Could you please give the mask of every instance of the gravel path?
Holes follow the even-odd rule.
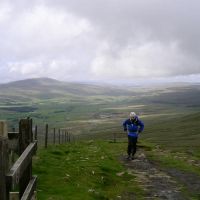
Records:
[[[181,193],[181,189],[180,182],[183,184],[180,179],[187,180],[184,182],[187,182],[188,178],[191,177],[194,184],[196,186],[194,187],[195,191],[200,191],[200,179],[192,177],[191,175],[187,175],[180,172],[181,171],[173,170],[165,170],[161,169],[158,165],[147,159],[143,150],[139,149],[134,160],[129,161],[128,159],[127,161],[125,156],[122,156],[121,159],[123,163],[126,167],[128,171],[129,174],[134,174],[132,175],[136,176],[136,181],[143,187],[145,191],[145,195],[144,199],[165,200],[182,200],[191,199],[186,197]],[[136,199],[134,195],[135,194],[127,194],[121,199],[129,199],[133,200]],[[193,188],[189,182],[185,186],[190,189]]]

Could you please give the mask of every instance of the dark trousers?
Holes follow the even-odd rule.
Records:
[[[137,141],[137,137],[134,137],[128,136],[128,147],[127,151],[128,155],[131,155],[132,153],[132,157],[136,152],[137,145],[136,147]]]

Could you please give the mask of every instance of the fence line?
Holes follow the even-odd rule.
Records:
[[[19,123],[19,130],[17,133],[15,128],[12,129],[12,132],[8,132],[7,125],[5,121],[0,121],[0,181],[0,200],[18,199],[25,200],[31,200],[35,198],[36,186],[37,180],[37,176],[32,176],[32,158],[37,150],[37,144],[38,138],[42,136],[43,138],[42,143],[43,141],[44,148],[48,148],[48,144],[63,144],[68,143],[72,141],[91,138],[94,137],[92,134],[83,134],[76,135],[69,132],[70,128],[50,128],[48,124],[45,125],[44,131],[41,131],[39,126],[35,125],[33,132],[33,128],[32,119],[26,118],[28,119],[21,119]],[[118,131],[114,130],[107,135],[106,134],[106,138],[114,142],[116,142],[123,138],[124,140],[124,135],[117,136]],[[11,192],[11,190],[19,190],[16,192]],[[15,161],[16,154],[19,158]],[[108,130],[112,130],[110,127]]]

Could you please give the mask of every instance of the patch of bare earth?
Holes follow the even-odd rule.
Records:
[[[144,189],[145,193],[144,199],[150,199],[173,200],[181,200],[190,199],[181,193],[181,189],[182,185],[191,191],[192,190],[196,191],[200,191],[200,179],[190,174],[185,174],[177,170],[166,170],[159,167],[159,165],[147,159],[143,150],[139,148],[136,155],[134,160],[126,160],[126,156],[121,156],[121,160],[126,167],[129,174],[136,176],[136,180],[140,186]],[[120,199],[130,199],[132,200],[137,199],[134,194],[127,194]]]

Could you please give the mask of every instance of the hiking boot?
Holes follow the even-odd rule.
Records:
[[[134,160],[135,158],[133,153],[131,156],[131,160]]]
[[[131,156],[129,154],[126,158],[127,160],[131,160]]]

